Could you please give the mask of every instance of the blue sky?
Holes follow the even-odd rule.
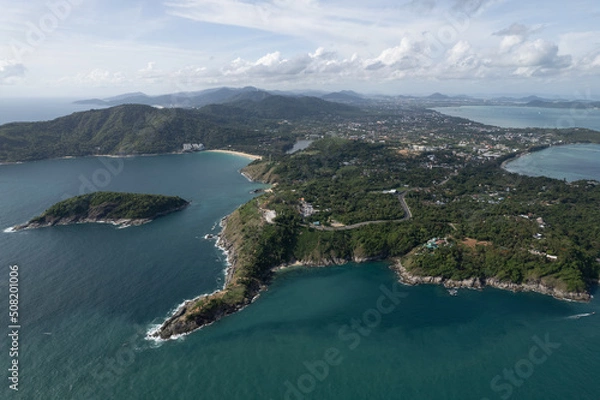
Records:
[[[140,2],[124,0],[31,0],[27,2],[0,0],[0,97],[53,96],[107,96],[133,91],[156,94],[224,86],[256,86],[261,88],[289,90],[308,89],[333,90],[350,89],[370,93],[405,94],[427,94],[437,91],[452,94],[553,94],[576,98],[600,98],[600,3],[596,0],[551,1],[475,0],[364,0],[152,0]]]

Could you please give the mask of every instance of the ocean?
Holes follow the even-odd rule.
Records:
[[[0,98],[0,125],[11,122],[26,122],[51,120],[74,112],[85,111],[92,109],[99,109],[105,107],[99,106],[73,104],[73,102],[80,99],[70,98],[35,98],[31,99],[15,98]]]
[[[439,286],[401,286],[387,263],[352,264],[322,268],[293,268],[279,272],[270,288],[249,307],[210,326],[174,341],[158,342],[146,339],[146,333],[166,318],[182,301],[222,287],[226,260],[213,241],[202,238],[205,234],[218,232],[220,219],[254,196],[251,191],[265,186],[247,180],[238,172],[249,160],[230,154],[202,153],[140,157],[59,159],[0,166],[0,293],[1,326],[0,363],[5,375],[0,393],[1,399],[165,399],[264,400],[455,399],[598,400],[600,391],[600,304],[596,298],[587,304],[565,302],[534,293],[515,294],[498,290],[459,290],[455,297]],[[119,229],[109,225],[87,224],[8,233],[1,230],[30,219],[60,199],[95,189],[178,195],[192,202],[189,208],[142,226]],[[12,333],[8,293],[13,264],[18,266],[18,338],[5,339]],[[10,389],[11,362],[17,359],[19,370],[18,392]],[[18,355],[10,354],[16,343]]]
[[[503,106],[462,106],[460,107],[439,107],[433,109],[441,113],[452,116],[464,118],[485,124],[507,128],[526,128],[530,127],[549,128],[571,128],[578,127],[591,129],[600,131],[600,109],[596,108],[580,108],[562,109],[533,107]]]

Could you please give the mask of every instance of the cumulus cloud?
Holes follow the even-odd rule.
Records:
[[[518,23],[514,23],[508,27],[496,32],[492,33],[493,36],[499,36],[503,38],[500,45],[500,52],[506,52],[525,42],[530,36],[541,31],[544,28],[540,25],[532,27],[527,26],[523,24]]]
[[[26,69],[22,63],[18,63],[14,61],[0,60],[0,84],[13,84],[25,76]]]
[[[514,60],[517,65],[527,67],[543,66],[544,67],[563,68],[569,66],[571,60],[570,56],[558,56],[558,46],[555,44],[545,40],[537,39],[537,40],[525,42],[514,52]]]
[[[543,25],[537,25],[532,27],[517,23],[514,23],[508,27],[493,33],[492,35],[502,37],[497,53],[493,60],[493,64],[511,71],[512,75],[524,77],[546,76],[559,74],[564,71],[568,71],[573,66],[573,57],[569,54],[560,54],[560,47],[556,43],[543,39],[534,39],[530,37],[543,30]]]
[[[314,53],[307,53],[286,57],[280,52],[269,53],[254,60],[237,58],[220,68],[212,68],[188,66],[173,73],[164,75],[164,79],[175,80],[192,84],[218,82],[230,84],[241,83],[262,83],[301,82],[306,85],[325,82],[338,83],[346,81],[381,82],[407,78],[428,79],[437,78],[441,74],[449,78],[461,79],[482,77],[489,60],[481,60],[467,41],[461,41],[449,49],[441,59],[431,62],[423,50],[425,43],[404,38],[397,46],[385,49],[375,57],[366,58],[354,53],[351,57],[345,57],[338,53],[319,48]]]
[[[239,57],[221,65],[190,65],[176,70],[164,71],[151,62],[137,71],[135,78],[154,83],[166,82],[178,90],[191,90],[197,86],[230,84],[277,85],[283,83],[307,86],[324,83],[340,84],[362,82],[380,83],[405,79],[424,80],[452,79],[465,80],[505,79],[509,77],[543,77],[571,70],[574,63],[569,55],[560,55],[558,45],[541,39],[522,41],[506,54],[475,48],[468,40],[459,40],[435,58],[430,57],[429,42],[405,36],[396,46],[386,48],[373,57],[364,57],[357,53],[347,57],[340,53],[320,47],[312,52],[286,55],[280,51],[273,51],[251,59]],[[121,74],[97,70],[77,78],[80,82],[85,80],[100,84],[106,84],[112,81],[121,82],[126,78]],[[600,66],[600,54],[593,54],[585,61],[585,68],[591,70]]]

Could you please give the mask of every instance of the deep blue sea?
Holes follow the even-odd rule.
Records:
[[[462,106],[460,107],[445,107],[433,108],[438,112],[449,115],[468,119],[485,124],[509,128],[526,128],[530,127],[549,128],[571,128],[578,127],[591,129],[600,131],[600,109],[596,108],[582,108],[578,107],[562,109],[516,106]]]
[[[568,303],[537,294],[515,294],[492,289],[482,291],[460,290],[455,298],[438,286],[403,287],[385,262],[283,271],[253,305],[208,327],[177,340],[159,343],[145,339],[146,333],[183,301],[223,286],[224,255],[203,235],[218,231],[218,221],[253,196],[250,191],[263,185],[249,182],[237,172],[249,161],[233,155],[204,152],[195,154],[126,158],[87,158],[52,160],[0,166],[0,329],[0,366],[4,373],[0,395],[1,399],[97,399],[324,400],[397,399],[438,400],[451,399],[596,400],[600,398],[600,304],[596,298],[590,304]],[[60,199],[95,189],[178,195],[193,202],[189,208],[142,226],[119,229],[109,225],[87,224],[8,233],[1,230],[30,219]],[[19,311],[18,357],[10,356],[8,285],[11,265],[18,265]],[[19,392],[9,389],[9,369],[15,357],[19,363]]]

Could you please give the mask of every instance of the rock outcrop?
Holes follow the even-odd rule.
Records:
[[[438,284],[448,288],[457,288],[482,289],[487,286],[514,292],[534,292],[551,296],[557,299],[584,302],[590,301],[591,295],[585,292],[568,292],[555,287],[544,284],[541,280],[535,281],[530,281],[519,284],[512,282],[502,281],[496,278],[485,278],[487,279],[471,278],[460,281],[442,278],[442,277],[418,275],[408,271],[398,260],[393,266],[394,269],[399,275],[401,282],[409,285],[428,284]]]

